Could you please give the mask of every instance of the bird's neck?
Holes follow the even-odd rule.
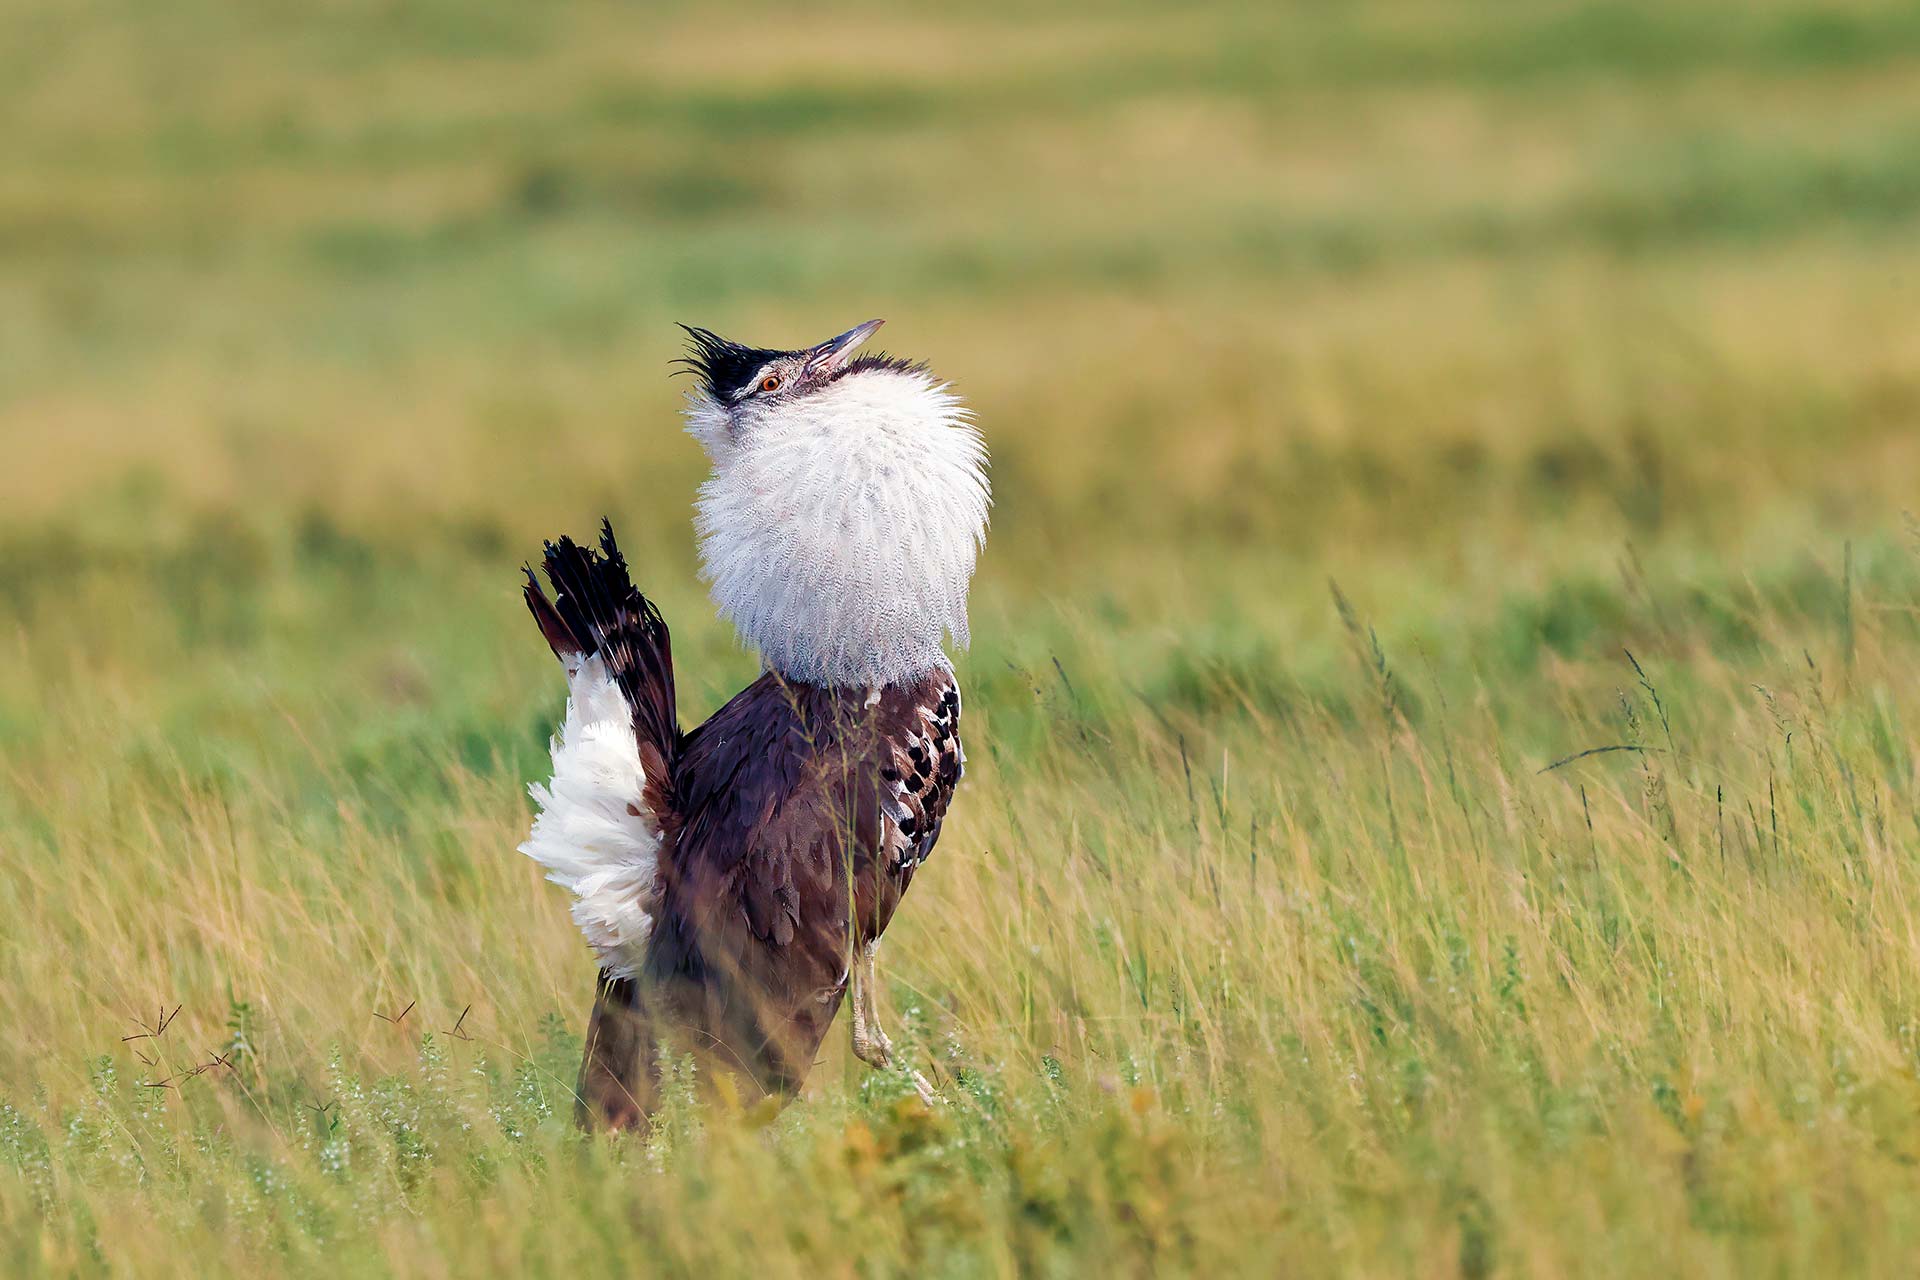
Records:
[[[867,689],[909,682],[947,665],[942,638],[967,643],[966,592],[986,526],[989,499],[984,448],[957,400],[923,373],[849,378],[755,423],[718,464],[699,494],[697,521],[704,571],[719,609],[777,673],[791,680],[839,688]]]

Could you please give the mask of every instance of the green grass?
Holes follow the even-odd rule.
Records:
[[[1920,523],[1908,512],[1920,463],[1920,22],[1898,4],[1418,4],[934,9],[472,4],[40,4],[0,6],[0,890],[0,1265],[10,1274],[1243,1274],[1590,1275],[1909,1274],[1920,1248]],[[676,428],[675,319],[793,345],[874,315],[968,395],[994,448],[997,507],[965,657],[969,779],[881,959],[893,1034],[948,1098],[931,1113],[832,1040],[805,1098],[778,1116],[677,1097],[648,1137],[582,1140],[568,1122],[592,966],[558,896],[516,852],[562,689],[514,589],[540,538],[612,518],[674,629],[685,718],[700,719],[754,673],[698,586],[689,519],[699,453]]]

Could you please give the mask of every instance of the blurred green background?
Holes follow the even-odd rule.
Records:
[[[510,571],[545,536],[614,515],[677,626],[697,630],[687,665],[717,695],[747,670],[702,623],[686,513],[701,461],[677,428],[677,319],[763,343],[796,345],[880,314],[888,346],[930,360],[975,403],[995,453],[998,511],[978,604],[994,652],[1038,605],[1098,606],[1147,664],[1217,658],[1259,685],[1282,652],[1337,635],[1319,585],[1331,574],[1409,627],[1435,628],[1578,574],[1610,578],[1624,547],[1659,563],[1738,550],[1748,573],[1890,526],[1919,459],[1913,282],[1920,192],[1920,19],[1908,6],[1455,4],[787,9],[664,5],[13,3],[0,16],[0,544],[0,589],[36,664],[73,661],[93,632],[127,629],[224,681],[223,655],[277,678],[273,646],[314,643],[347,666],[364,645],[389,646],[431,690],[463,677],[433,644],[473,644],[517,623]],[[56,606],[95,570],[119,588],[91,617]],[[0,704],[0,722],[28,734],[34,718],[24,680]],[[347,670],[316,666],[295,680],[351,693]],[[1254,584],[1270,617],[1227,635]]]
[[[0,0],[0,879],[17,914],[0,951],[1,1222],[22,1269],[331,1260],[306,1211],[369,1224],[355,1246],[370,1269],[420,1270],[436,1249],[559,1266],[498,1207],[619,1234],[671,1203],[690,1225],[658,1255],[693,1271],[743,1265],[715,1241],[761,1226],[763,1273],[883,1272],[945,1257],[956,1274],[1107,1264],[1557,1274],[1675,1261],[1731,1274],[1780,1246],[1806,1270],[1829,1248],[1912,1245],[1920,1207],[1901,1179],[1916,1133],[1904,896],[1911,821],[1920,444],[1920,7],[1890,3],[1436,3],[924,6]],[[761,1148],[730,1149],[706,1175],[741,1192],[727,1217],[688,1175],[615,1203],[515,1162],[530,1132],[556,1162],[588,964],[553,892],[513,852],[561,693],[516,587],[540,539],[611,518],[674,631],[684,718],[697,721],[754,673],[699,587],[688,515],[704,461],[679,429],[678,320],[774,347],[811,343],[874,315],[890,350],[927,359],[973,404],[993,452],[996,507],[963,664],[975,771],[889,953],[962,1079],[999,1081],[937,1149],[844,1075],[791,1124],[833,1130],[823,1185],[894,1215],[852,1263],[843,1235],[811,1236]],[[418,998],[445,1025],[465,1003],[496,1046],[431,1142],[467,1164],[418,1164],[393,1107],[441,1078],[367,1015]],[[250,1093],[211,1077],[200,1100],[142,1093],[121,1036],[163,1000],[204,1043],[248,1042]],[[306,1107],[369,1083],[356,1183]],[[1068,1209],[1034,1187],[1089,1186],[1123,1168],[1150,1190]],[[1272,876],[1223,901],[1196,868],[1215,856]],[[143,1198],[164,1153],[214,1200]],[[975,1226],[937,1246],[915,1234],[963,1200]],[[1784,940],[1737,989],[1720,987],[1755,937]],[[1549,760],[1619,741],[1639,750],[1542,777]],[[1013,1135],[1048,1126],[1069,1158],[1045,1168]]]

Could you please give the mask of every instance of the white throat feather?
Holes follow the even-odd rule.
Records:
[[[990,501],[986,448],[959,398],[924,370],[890,364],[853,370],[826,386],[789,400],[727,405],[701,390],[689,395],[688,430],[705,446],[715,470],[701,488],[695,519],[705,577],[720,611],[774,671],[794,681],[869,689],[912,680],[947,664],[942,637],[967,645],[967,587],[985,537]]]

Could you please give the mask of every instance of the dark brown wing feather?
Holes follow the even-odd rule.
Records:
[[[950,674],[942,670],[912,685],[886,688],[871,706],[860,694],[790,683],[768,674],[685,738],[673,784],[680,811],[674,854],[664,871],[664,908],[652,939],[647,976],[653,989],[672,1004],[674,1018],[769,1091],[785,1093],[798,1089],[841,1002],[853,950],[883,932],[918,865],[932,848],[959,773],[958,700]]]

